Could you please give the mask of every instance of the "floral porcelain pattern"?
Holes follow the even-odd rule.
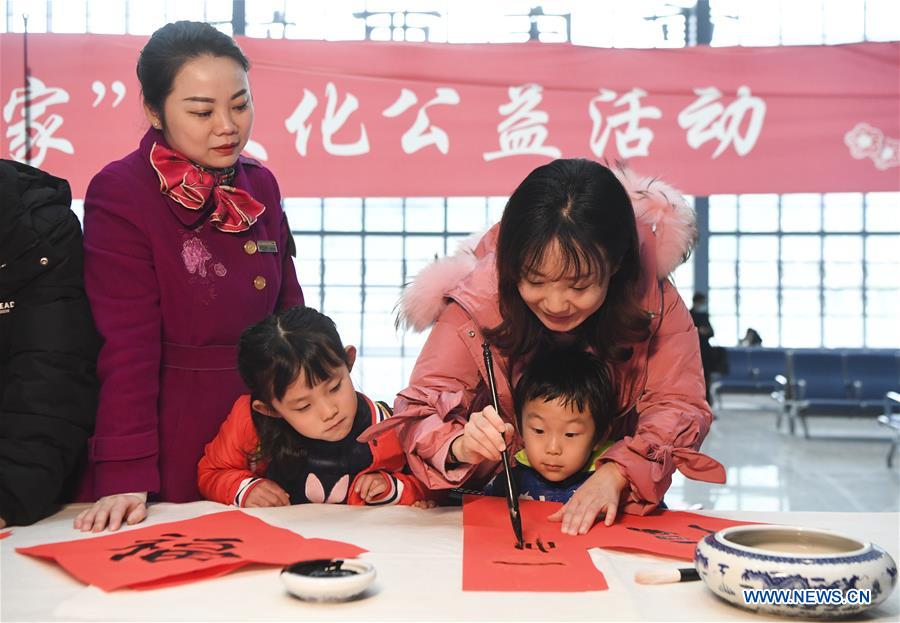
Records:
[[[883,602],[897,583],[897,567],[891,556],[878,546],[868,543],[858,543],[858,550],[834,554],[796,554],[732,545],[728,535],[740,530],[783,532],[787,530],[803,531],[807,539],[815,539],[818,533],[826,538],[833,535],[825,531],[779,526],[754,525],[730,528],[708,536],[698,543],[695,555],[695,565],[700,576],[711,591],[721,598],[737,606],[770,613],[795,617],[841,617],[860,612]],[[871,597],[870,603],[836,603],[825,601],[821,603],[744,603],[744,591],[748,589],[838,590],[845,596],[849,590],[869,590]]]

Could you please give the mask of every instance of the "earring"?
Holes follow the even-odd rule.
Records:
[[[153,124],[153,127],[158,130],[161,128],[159,127],[161,127],[159,122],[157,122]]]

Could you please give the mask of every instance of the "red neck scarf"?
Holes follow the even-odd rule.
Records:
[[[214,206],[209,220],[221,231],[231,233],[244,231],[254,224],[259,216],[265,211],[265,206],[245,191],[222,183],[230,180],[230,176],[215,173],[199,167],[180,154],[157,143],[153,143],[150,153],[150,161],[160,180],[160,192],[184,207],[193,211],[201,210],[210,200]]]

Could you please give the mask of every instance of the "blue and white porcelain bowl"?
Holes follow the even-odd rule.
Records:
[[[695,554],[695,566],[707,586],[718,596],[736,605],[753,610],[782,615],[804,617],[843,617],[876,606],[887,598],[897,583],[897,565],[890,555],[876,545],[822,530],[798,527],[767,525],[746,525],[728,528],[706,537],[698,543]]]

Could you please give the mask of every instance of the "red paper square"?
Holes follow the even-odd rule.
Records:
[[[706,516],[688,512],[666,510],[643,516],[622,514],[612,526],[596,525],[585,535],[588,547],[598,547],[622,550],[633,550],[671,557],[693,562],[696,544],[708,535],[728,527],[753,523]]]
[[[186,520],[155,525],[94,538],[88,538],[16,549],[20,553],[54,560],[68,572],[81,581],[109,591],[125,587],[156,588],[224,574],[244,565],[254,563],[284,565],[299,561],[320,558],[341,558],[354,557],[367,551],[354,545],[321,539],[307,539],[291,531],[276,527],[240,511],[227,511]]]
[[[510,522],[505,498],[482,496],[467,496],[464,503],[463,591],[504,591],[571,592],[608,589],[603,573],[597,570],[580,538],[566,535],[561,532],[558,524],[545,520],[560,504],[521,500],[520,504],[526,548],[518,550]]]

